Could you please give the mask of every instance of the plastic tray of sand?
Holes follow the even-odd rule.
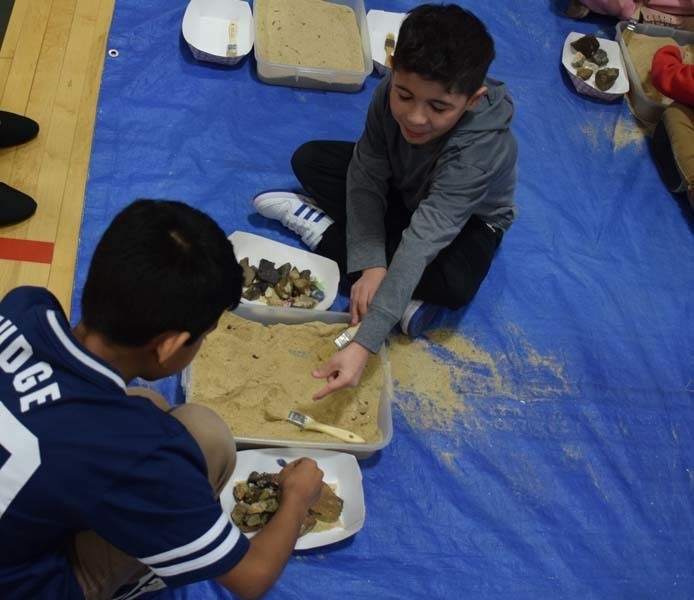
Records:
[[[217,329],[208,336],[194,361],[184,374],[183,381],[187,401],[206,406],[218,413],[233,431],[237,444],[243,447],[298,447],[345,451],[362,459],[386,446],[392,438],[391,406],[393,393],[389,362],[384,350],[370,359],[359,386],[337,392],[319,401],[312,401],[312,395],[326,383],[311,377],[311,371],[337,351],[332,340],[345,329],[349,321],[349,314],[314,310],[288,309],[242,304],[232,313],[226,313],[219,322]],[[320,432],[304,430],[289,422],[269,419],[265,408],[270,404],[275,408],[279,402],[289,410],[296,410],[321,422],[352,431],[366,440],[366,444],[349,444]]]
[[[366,17],[363,0],[348,0],[340,4],[326,0],[257,0],[254,4],[254,15],[256,31],[255,55],[260,79],[268,83],[350,91],[357,91],[373,68]]]

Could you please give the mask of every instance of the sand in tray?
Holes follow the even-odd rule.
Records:
[[[292,409],[310,416],[318,421],[352,431],[371,444],[381,441],[382,435],[378,423],[379,404],[384,378],[380,356],[371,356],[358,387],[343,389],[320,401],[312,401],[311,396],[326,383],[312,377],[310,372],[335,353],[334,338],[344,330],[345,324],[306,323],[299,325],[264,325],[246,320],[227,311],[220,319],[216,330],[208,335],[191,367],[190,401],[212,408],[227,422],[236,437],[260,439],[307,441],[338,443],[336,439],[324,433],[305,430],[285,421],[268,420],[266,413],[268,406],[283,406],[285,416]]]
[[[323,0],[256,0],[254,5],[258,51],[262,60],[267,62],[330,70],[353,72],[364,72],[365,68],[361,39],[355,13],[351,8]]]

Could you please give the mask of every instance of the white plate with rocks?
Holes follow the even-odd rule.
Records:
[[[299,271],[309,270],[311,279],[320,290],[317,302],[314,306],[300,306],[296,304],[286,303],[286,306],[292,306],[296,308],[309,308],[317,310],[328,310],[334,302],[337,294],[340,275],[337,263],[331,259],[254,234],[241,231],[234,231],[229,237],[233,245],[237,260],[248,259],[248,263],[253,267],[259,267],[261,260],[268,261],[278,268],[287,264]],[[246,296],[247,286],[244,286],[244,295],[241,300],[242,303],[259,304],[269,304],[266,298],[250,299]]]
[[[629,90],[629,81],[619,44],[614,41],[576,32],[570,32],[567,37],[564,44],[562,54],[562,63],[569,74],[576,90],[580,93],[603,100],[610,101],[622,98]],[[583,53],[575,47],[587,49]]]
[[[362,528],[365,520],[365,506],[361,470],[355,457],[345,453],[321,450],[296,448],[269,448],[238,451],[235,469],[227,484],[220,494],[220,502],[226,513],[230,514],[236,504],[233,493],[233,488],[236,483],[247,479],[253,471],[275,473],[282,469],[277,460],[289,462],[301,457],[313,458],[324,473],[323,481],[332,487],[335,493],[344,500],[339,522],[335,527],[323,531],[309,532],[298,538],[294,549],[301,550],[325,546],[349,538]],[[252,532],[245,535],[252,537],[257,532]]]

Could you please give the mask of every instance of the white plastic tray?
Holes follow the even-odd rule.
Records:
[[[367,77],[371,74],[373,67],[364,0],[325,0],[327,1],[346,6],[354,10],[361,39],[365,67],[364,71],[353,72],[297,66],[283,63],[274,63],[264,59],[262,55],[264,48],[259,48],[259,44],[255,43],[254,54],[257,64],[257,73],[260,80],[268,84],[295,87],[308,88],[333,91],[354,92],[361,90]]]
[[[398,13],[379,10],[369,10],[367,14],[367,18],[370,40],[371,51],[375,69],[382,76],[386,74],[390,69],[385,63],[386,59],[385,48],[385,41],[387,33],[393,33],[395,37],[395,41],[397,46],[398,33],[401,24],[407,13]]]
[[[392,439],[393,434],[392,411],[392,403],[394,394],[391,367],[384,345],[380,352],[384,377],[379,403],[377,422],[381,435],[381,441],[371,444],[357,444],[345,443],[338,440],[327,442],[314,442],[265,438],[235,437],[237,448],[265,448],[270,447],[297,448],[340,451],[354,455],[358,459],[365,459],[388,445]],[[288,324],[298,324],[313,321],[320,321],[326,323],[344,323],[346,327],[350,321],[350,313],[303,309],[270,307],[265,305],[240,304],[234,312],[237,316],[265,324],[283,323]],[[181,385],[187,399],[191,383],[189,366],[182,372]]]
[[[606,52],[608,57],[608,64],[601,68],[619,68],[619,76],[610,89],[606,91],[599,90],[595,84],[595,74],[585,81],[576,75],[576,68],[572,67],[571,63],[576,52],[570,44],[586,34],[575,32],[570,32],[567,37],[564,44],[562,54],[562,64],[566,69],[576,90],[580,93],[594,97],[602,100],[611,101],[622,98],[629,90],[629,81],[619,45],[616,41],[599,38],[600,48]]]
[[[229,65],[235,64],[251,51],[254,43],[254,27],[253,16],[249,4],[241,0],[191,0],[186,9],[182,24],[182,30],[183,36],[195,58],[199,60]],[[236,39],[237,49],[237,55],[233,57],[226,57],[227,46],[229,42],[229,26],[232,21],[236,21],[238,26]]]
[[[275,263],[276,268],[287,262],[289,262],[299,270],[309,269],[320,285],[326,297],[315,306],[315,310],[328,310],[333,303],[337,294],[339,279],[339,269],[337,263],[331,259],[253,234],[241,231],[237,231],[228,236],[232,243],[238,261],[247,256],[251,265],[257,266],[262,258]],[[241,303],[267,306],[261,300],[251,301],[242,298]]]
[[[324,473],[324,482],[334,486],[334,492],[344,500],[342,513],[340,517],[341,525],[325,531],[308,533],[298,539],[295,546],[296,550],[308,549],[328,545],[350,537],[362,528],[365,520],[365,506],[361,470],[353,455],[332,451],[282,448],[284,449],[265,449],[238,451],[236,467],[229,481],[220,493],[220,502],[226,513],[230,514],[236,504],[233,494],[233,487],[238,481],[246,480],[252,471],[276,473],[283,468],[277,463],[278,459],[283,459],[289,462],[301,457],[313,458]],[[249,538],[254,536],[256,532],[246,534]]]

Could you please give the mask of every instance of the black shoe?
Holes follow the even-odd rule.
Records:
[[[36,122],[27,117],[13,113],[4,111],[0,111],[0,147],[8,147],[24,143],[34,138],[38,134],[39,126]]]
[[[3,183],[0,183],[0,226],[15,224],[25,220],[32,216],[35,212],[37,207],[36,202],[29,196]]]

